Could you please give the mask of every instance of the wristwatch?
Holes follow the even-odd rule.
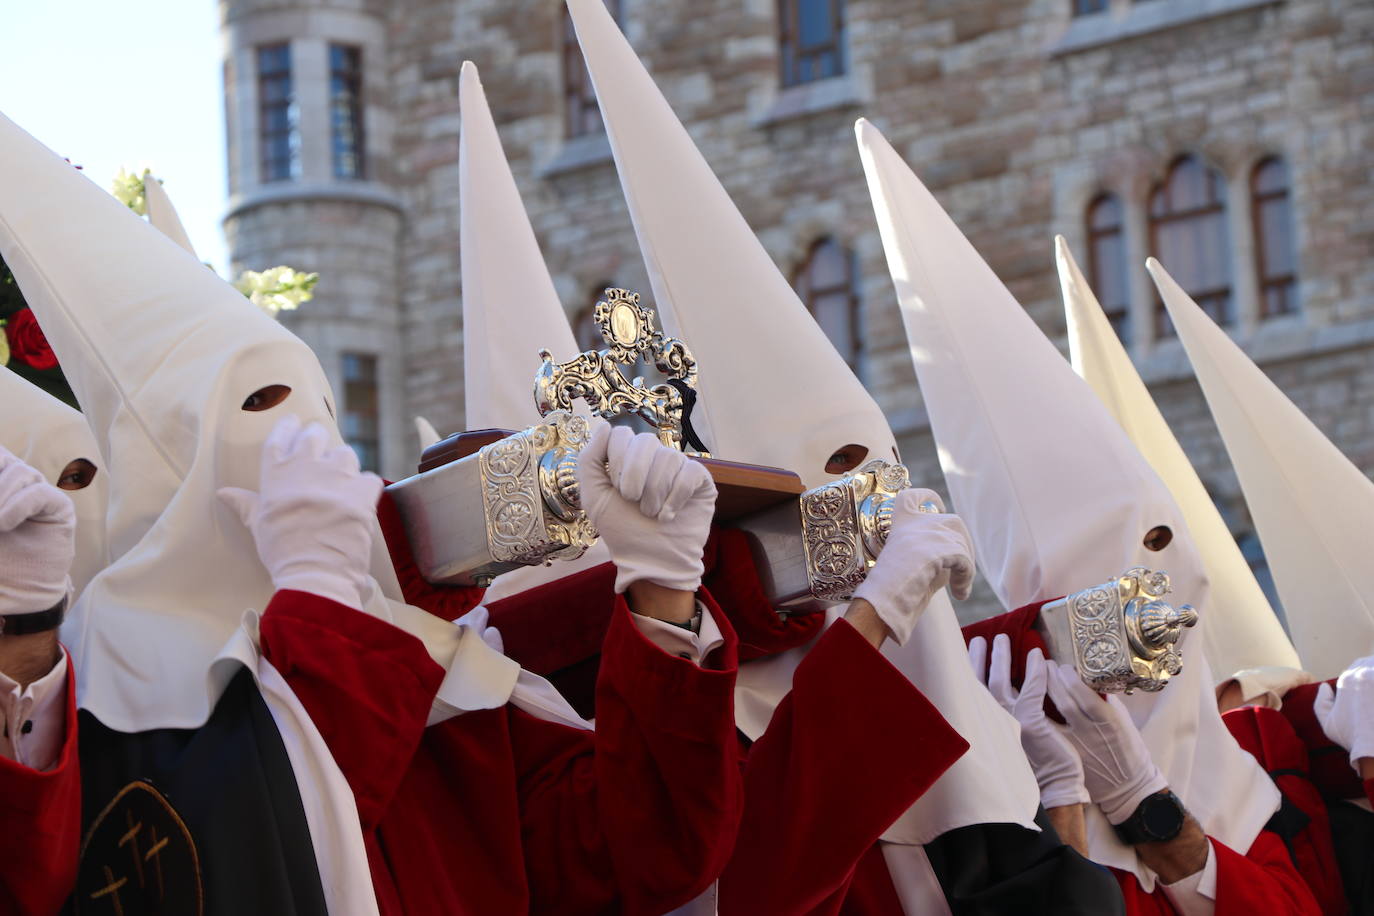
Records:
[[[8,635],[12,636],[27,635],[56,629],[63,621],[67,604],[67,596],[63,596],[56,606],[42,612],[26,614],[0,615],[0,636]]]
[[[1128,819],[1114,828],[1122,842],[1131,845],[1149,842],[1161,842],[1174,839],[1181,832],[1186,816],[1186,810],[1176,795],[1167,789],[1146,797]]]

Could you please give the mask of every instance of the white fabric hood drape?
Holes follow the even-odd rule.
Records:
[[[78,672],[78,702],[114,730],[133,732],[162,727],[195,728],[204,723],[232,673],[232,666],[215,664],[232,640],[244,609],[262,610],[275,592],[245,526],[214,494],[224,485],[256,489],[261,445],[277,419],[289,412],[336,432],[329,384],[310,349],[195,259],[10,122],[0,116],[0,248],[65,369],[112,481],[106,526],[113,562],[92,580],[71,611],[62,631]],[[474,629],[456,626],[401,602],[398,582],[378,529],[363,609],[416,635],[447,673],[431,720],[468,710],[500,707],[510,700],[521,674],[518,664],[489,648]],[[260,413],[241,410],[245,397],[270,384],[293,389],[280,405]]]
[[[71,498],[76,510],[75,556],[70,573],[74,592],[78,595],[91,578],[109,562],[105,533],[105,517],[110,479],[92,435],[81,413],[9,370],[0,367],[0,444],[40,472],[46,481],[55,486],[67,464],[76,459],[86,459],[98,468],[91,484],[81,490],[63,491]]]
[[[569,0],[569,7],[592,79],[664,327],[684,340],[698,358],[706,443],[718,457],[796,470],[809,487],[830,479],[823,467],[836,448],[853,442],[868,447],[870,458],[895,458],[895,439],[880,409],[822,332],[768,256],[599,0]],[[947,593],[935,596],[905,647],[888,646],[885,651],[972,747],[882,838],[890,842],[919,845],[954,827],[991,822],[1013,822],[1032,827],[1039,793],[1020,749],[1016,725],[973,678]],[[745,733],[756,738],[791,685],[791,674],[804,653],[797,651],[740,666],[737,722]]]
[[[983,570],[1009,610],[1088,587],[1138,564],[1164,570],[1173,577],[1176,601],[1190,601],[1207,614],[1208,579],[1177,505],[1118,424],[1019,305],[926,188],[873,126],[861,120],[856,127],[883,240],[923,394],[955,508],[969,525]],[[1235,743],[1219,717],[1204,656],[1183,640],[1184,672],[1160,694],[1122,697],[1168,783],[1211,836],[1244,853],[1278,805],[1278,790],[1252,757]],[[1088,828],[1092,859],[1135,872],[1149,890],[1154,882],[1130,848],[1121,844],[1097,808],[1090,808]],[[1157,524],[1173,529],[1173,542],[1159,553],[1146,550],[1141,539]]]
[[[797,471],[808,488],[826,481],[825,463],[838,448],[851,443],[867,446],[869,458],[895,459],[894,444],[885,417],[788,284],[741,215],[600,0],[569,0],[568,5],[590,74],[651,285],[661,327],[686,343],[698,360],[700,398],[692,421],[716,457]],[[805,411],[801,413],[783,407],[795,403],[804,391]]]
[[[144,181],[144,194],[149,222],[191,255],[195,256],[195,250],[171,200],[161,183],[155,176],[147,175]]]
[[[569,360],[580,351],[554,287],[505,155],[475,65],[465,61],[460,72],[460,244],[464,338],[464,390],[466,423],[469,429],[497,428],[521,430],[541,421],[533,396],[534,379],[541,362],[537,351],[546,347],[558,362]],[[485,596],[491,602],[611,560],[604,543],[599,541],[578,559],[514,570],[499,576]],[[586,416],[588,407],[579,400],[573,410]]]
[[[1199,307],[1153,258],[1147,264],[1193,366],[1236,472],[1284,605],[1293,642],[1305,668],[1321,679],[1337,676],[1351,660],[1374,651],[1374,601],[1364,583],[1374,537],[1374,485]]]
[[[1199,477],[1149,393],[1061,236],[1056,238],[1056,259],[1066,315],[1071,359],[1074,370],[1087,382],[1167,488],[1180,508],[1209,577],[1210,599],[1199,625],[1201,639],[1191,638],[1193,645],[1200,644],[1214,673],[1224,679],[1241,670],[1263,667],[1287,667],[1302,683],[1299,658],[1248,564]]]

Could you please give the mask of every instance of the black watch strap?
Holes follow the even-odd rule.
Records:
[[[1161,842],[1174,839],[1181,831],[1186,817],[1186,812],[1181,801],[1172,791],[1165,790],[1146,797],[1128,819],[1113,829],[1124,844],[1133,845],[1149,842]]]
[[[18,636],[50,631],[60,626],[63,621],[67,605],[67,599],[65,595],[54,607],[42,612],[26,614],[0,615],[0,636]]]

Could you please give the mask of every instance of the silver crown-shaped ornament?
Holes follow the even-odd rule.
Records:
[[[1168,573],[1136,567],[1103,584],[1092,586],[1045,605],[1040,612],[1038,626],[1049,647],[1051,658],[1071,661],[1085,684],[1100,692],[1160,691],[1181,671],[1182,660],[1176,646],[1185,627],[1195,627],[1199,615],[1188,605],[1173,606],[1164,597],[1172,590]]]

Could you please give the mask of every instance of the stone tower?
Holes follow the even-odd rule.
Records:
[[[341,429],[367,467],[394,478],[413,470],[412,438],[404,400],[398,248],[404,221],[390,171],[391,135],[384,0],[221,0],[229,175],[229,207],[224,222],[234,272],[282,264],[321,274],[313,301],[296,313],[283,313],[281,319],[316,350],[335,392]]]

